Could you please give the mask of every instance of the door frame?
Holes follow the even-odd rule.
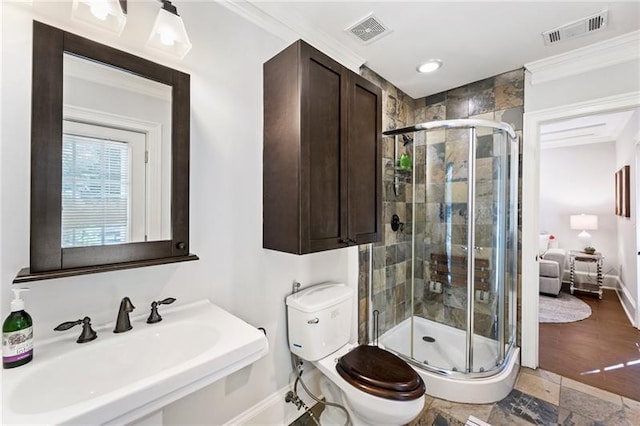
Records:
[[[637,254],[636,257],[636,287],[637,293],[636,300],[634,324],[635,327],[640,329],[640,225],[640,209],[637,207],[640,206],[640,132],[634,137],[635,153],[635,164],[636,168],[635,173],[635,184],[636,182],[635,197],[636,205],[632,207],[634,210],[636,229],[636,245],[635,249]]]
[[[539,218],[540,144],[539,140],[540,126],[548,122],[567,119],[640,107],[640,92],[636,91],[614,96],[597,99],[545,109],[524,114],[523,132],[522,167],[522,232],[521,245],[522,249],[521,322],[521,363],[523,367],[537,368],[539,360],[538,355],[539,336],[538,323],[538,307],[539,281],[537,256],[539,228]],[[640,299],[640,293],[635,298]]]

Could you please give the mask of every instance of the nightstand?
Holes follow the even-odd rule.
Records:
[[[602,267],[604,258],[601,253],[597,252],[593,254],[588,254],[584,252],[571,250],[569,253],[570,271],[570,291],[573,295],[574,290],[596,294],[602,299],[603,292],[602,288],[603,284],[603,280]],[[575,266],[576,262],[589,263],[595,264],[596,268],[596,283],[592,283],[582,282],[576,283],[575,270]]]

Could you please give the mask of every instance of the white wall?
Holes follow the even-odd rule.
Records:
[[[555,111],[569,105],[588,103],[576,116],[581,116],[604,111],[600,111],[590,103],[597,99],[603,99],[640,91],[640,55],[629,56],[628,60],[595,68],[580,69],[583,58],[591,55],[591,60],[597,60],[598,55],[606,54],[606,50],[598,49],[589,52],[590,47],[585,47],[582,57],[570,56],[571,60],[577,61],[573,63],[556,59],[560,70],[574,69],[574,74],[536,83],[532,71],[525,74],[525,128],[528,115],[543,113],[553,117]],[[591,232],[596,248],[601,249],[599,238],[604,239],[607,248],[605,272],[610,271],[615,275],[634,275],[629,277],[633,281],[632,288],[637,288],[635,269],[635,247],[635,240],[633,246],[628,240],[636,236],[635,220],[624,219],[614,216],[617,223],[613,228],[609,222],[606,229],[617,236],[606,237],[601,230]],[[623,156],[620,152],[620,143],[615,144],[616,157],[614,171],[624,164],[634,165],[632,145],[630,141],[623,144],[628,149]],[[610,194],[613,194],[613,177],[609,176],[603,181]],[[636,305],[639,291],[635,290],[628,295],[631,299],[630,305]],[[540,151],[540,178],[544,179],[543,172],[543,158],[545,151]],[[540,212],[544,207],[542,203],[543,190],[540,186]],[[546,230],[542,214],[540,220],[540,230]],[[532,176],[531,169],[523,170],[523,175]],[[524,163],[528,161],[526,153],[529,148],[525,147]],[[632,171],[632,188],[635,188],[634,173]],[[611,246],[611,239],[617,239],[616,246]],[[638,123],[636,114],[631,122]],[[543,60],[531,68],[536,69]],[[558,114],[568,115],[566,110]],[[630,37],[632,44],[637,38]],[[632,197],[632,207],[636,203]],[[602,64],[607,64],[606,60],[602,60]],[[530,142],[525,138],[525,145]],[[623,278],[625,283],[630,280]],[[561,118],[556,114],[555,119]],[[621,156],[627,158],[622,161]]]
[[[616,216],[618,243],[617,249],[619,261],[616,265],[619,271],[621,290],[621,298],[627,310],[633,317],[637,309],[638,282],[637,267],[638,258],[637,253],[637,234],[636,219],[638,214],[637,183],[636,143],[640,142],[640,108],[636,108],[636,110],[618,139],[616,145],[616,170],[626,165],[630,165],[630,196],[631,218]]]
[[[636,59],[593,70],[589,70],[566,77],[532,85],[530,78],[525,87],[525,112],[531,112],[559,106],[565,105],[632,92],[640,90],[640,62]]]
[[[592,245],[605,256],[604,273],[617,275],[618,239],[616,229],[616,217],[614,213],[615,195],[613,184],[613,177],[615,173],[616,147],[614,142],[601,143],[546,149],[540,151],[540,229],[555,235],[559,247],[568,250],[580,250],[584,248],[578,236],[581,231],[571,230],[569,224],[569,216],[577,214],[594,214],[598,216],[599,230],[588,231],[592,237]],[[589,265],[576,263],[577,268]]]
[[[538,286],[536,253],[538,245],[539,221],[539,194],[540,172],[539,127],[547,122],[592,114],[618,108],[627,108],[632,104],[636,104],[637,94],[640,90],[640,55],[637,50],[637,36],[632,34],[622,44],[610,45],[604,42],[595,48],[589,46],[583,50],[547,58],[532,64],[526,64],[525,83],[522,185],[522,299],[529,302],[522,304],[522,365],[533,368],[538,367]]]
[[[178,6],[194,46],[182,63],[160,58],[145,50],[144,45],[159,6],[155,1],[129,2],[128,24],[120,38],[89,30],[69,20],[71,3],[34,3],[34,8],[3,3],[2,24],[2,135],[0,168],[1,174],[1,247],[2,317],[8,313],[11,282],[20,268],[27,266],[29,259],[29,195],[31,71],[31,20],[36,13],[42,21],[110,45],[189,72],[191,77],[191,251],[201,257],[197,261],[31,283],[31,292],[25,296],[28,311],[33,315],[36,340],[53,335],[52,328],[61,322],[89,315],[95,324],[114,322],[121,297],[129,295],[141,314],[152,300],[172,296],[182,303],[207,298],[253,325],[266,327],[270,346],[270,353],[252,366],[168,407],[163,415],[167,424],[220,424],[249,409],[288,383],[291,370],[287,347],[284,300],[295,278],[305,285],[325,280],[349,281],[354,286],[354,248],[303,256],[288,255],[262,249],[262,64],[288,44],[212,2],[181,2]],[[33,362],[37,363],[37,346]]]

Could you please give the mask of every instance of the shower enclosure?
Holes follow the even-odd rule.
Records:
[[[517,218],[518,214],[518,139],[510,125],[486,120],[461,119],[429,122],[384,132],[385,136],[395,136],[395,160],[390,166],[394,173],[393,190],[396,194],[402,185],[407,199],[404,224],[398,228],[398,217],[394,225],[410,252],[405,270],[391,272],[405,275],[405,286],[398,291],[380,291],[380,275],[370,274],[370,338],[403,358],[417,369],[425,381],[429,395],[455,401],[473,403],[493,402],[503,398],[511,391],[517,374],[519,351],[516,345]],[[389,297],[402,297],[404,302],[389,313]]]

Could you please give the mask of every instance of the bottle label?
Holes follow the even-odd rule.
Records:
[[[29,327],[25,329],[12,332],[3,332],[3,362],[7,363],[19,361],[32,355],[33,351],[33,327]]]

